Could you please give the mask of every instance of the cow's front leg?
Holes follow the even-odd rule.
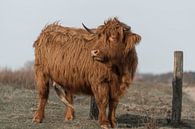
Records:
[[[96,101],[99,111],[98,119],[101,127],[105,129],[107,129],[109,127],[109,123],[108,119],[106,115],[106,109],[108,104],[109,98],[109,86],[107,85],[100,85],[94,90],[94,94]]]
[[[109,109],[108,118],[110,122],[112,128],[115,128],[117,124],[116,125],[117,122],[115,114],[116,114],[116,109],[119,101],[117,100],[119,99],[110,99],[109,102]]]

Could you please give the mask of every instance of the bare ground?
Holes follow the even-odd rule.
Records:
[[[44,121],[40,124],[36,124],[32,123],[32,119],[33,113],[36,109],[37,99],[37,94],[35,90],[31,90],[22,88],[18,88],[9,86],[0,86],[0,129],[98,129],[100,128],[97,121],[93,120],[90,120],[88,116],[89,112],[89,97],[81,95],[75,97],[75,101],[76,117],[73,121],[64,121],[64,112],[65,106],[59,100],[54,92],[52,88],[51,89],[50,97],[48,103],[46,107],[46,112]],[[122,98],[120,102],[117,110],[118,128],[145,129],[175,129],[170,126],[172,93],[171,89],[172,89],[170,85],[154,84],[145,83],[137,83],[130,87],[126,95]],[[182,120],[182,124],[177,129],[195,129],[195,102],[189,99],[189,95],[184,93],[183,97]]]

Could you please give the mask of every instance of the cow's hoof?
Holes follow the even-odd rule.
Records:
[[[107,125],[101,125],[101,128],[104,129],[108,129],[110,127]]]
[[[43,115],[40,115],[37,111],[34,115],[33,120],[32,121],[36,123],[41,123],[43,119]]]
[[[65,116],[65,121],[70,121],[74,119],[74,111],[73,110],[69,108],[66,113]]]
[[[117,123],[116,120],[114,120],[110,122],[110,124],[112,128],[116,128],[117,127]]]
[[[66,115],[65,117],[65,121],[72,121],[74,119],[73,115]]]
[[[114,128],[118,127],[117,126],[117,123],[111,123],[111,127]]]

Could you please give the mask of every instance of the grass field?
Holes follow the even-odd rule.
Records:
[[[2,85],[4,86],[0,86],[0,129],[98,129],[100,128],[97,121],[93,120],[90,120],[88,116],[89,112],[89,103],[90,97],[81,95],[75,97],[75,107],[76,111],[75,114],[76,118],[72,121],[64,121],[64,111],[65,107],[61,101],[57,97],[55,93],[51,87],[50,94],[48,103],[46,107],[46,111],[45,118],[41,124],[36,124],[32,123],[32,119],[33,113],[36,109],[37,99],[37,92],[33,90],[10,86]],[[172,89],[170,85],[158,84],[154,84],[139,82],[131,86],[125,96],[121,100],[117,110],[118,128],[125,128],[148,129],[174,129],[169,125],[171,114]],[[195,129],[195,102],[191,100],[187,94],[183,94],[182,122],[182,123],[178,129]]]

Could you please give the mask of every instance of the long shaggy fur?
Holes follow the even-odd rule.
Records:
[[[34,122],[41,122],[44,116],[44,108],[47,101],[49,89],[48,83],[50,79],[54,81],[61,86],[66,94],[66,99],[73,105],[72,95],[76,93],[83,93],[95,96],[100,112],[99,117],[100,125],[107,126],[109,122],[113,128],[116,124],[115,112],[119,97],[124,94],[125,91],[132,81],[135,73],[138,61],[137,60],[137,56],[135,46],[142,38],[138,35],[131,32],[130,27],[119,21],[116,17],[107,21],[95,29],[95,34],[92,34],[83,29],[64,27],[56,23],[46,26],[42,31],[40,35],[33,45],[35,49],[35,77],[37,82],[39,93],[39,97],[40,99],[38,109],[34,117]],[[68,107],[65,119],[71,119],[73,114],[73,108]],[[99,52],[97,56],[99,60],[93,59],[91,56],[91,50],[98,50]],[[109,103],[109,115],[107,119],[106,115],[106,107]]]

